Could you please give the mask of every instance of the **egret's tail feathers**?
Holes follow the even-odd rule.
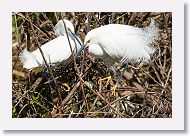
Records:
[[[151,18],[151,22],[150,25],[145,28],[144,27],[144,31],[143,35],[145,36],[143,36],[148,43],[150,43],[150,45],[155,42],[156,39],[157,41],[160,35],[160,31],[158,27],[156,25],[155,20]]]
[[[30,70],[35,67],[39,66],[38,62],[36,60],[32,54],[32,52],[31,54],[28,50],[27,52],[27,49],[24,49],[22,53],[20,55],[20,59],[23,64],[23,67]]]

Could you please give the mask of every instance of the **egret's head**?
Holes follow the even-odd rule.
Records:
[[[66,28],[68,32],[70,31],[74,33],[74,26],[73,25],[69,20],[63,19],[64,20],[59,20],[57,24],[56,24],[54,28],[55,34],[58,36],[62,36],[60,35],[64,36],[66,32],[63,21],[65,22]]]
[[[86,45],[87,50],[90,55],[100,58],[102,57],[104,52],[102,48],[97,40],[95,31],[91,30],[86,36],[85,38],[84,45]]]
[[[65,22],[66,26],[66,28],[70,30],[70,31],[74,33],[75,32],[73,24],[68,20],[64,19],[63,21]]]
[[[92,43],[90,38],[88,36],[87,38],[87,34],[84,41],[84,49],[85,47],[86,51],[89,51],[89,47]]]
[[[77,55],[79,55],[81,52],[82,51],[89,48],[89,46],[91,43],[90,36],[89,38],[87,37],[88,33],[85,37],[84,43],[82,47],[81,45],[81,47],[78,51]]]
[[[87,46],[89,46],[91,44],[91,40],[86,40],[85,42],[84,40],[84,45]]]
[[[86,34],[84,41],[84,45],[88,46],[91,42],[92,38],[91,34],[92,32],[91,33],[92,30]]]
[[[90,53],[90,52],[92,48],[92,47],[96,47],[98,45],[96,43],[96,39],[95,34],[93,30],[90,31],[90,33],[89,31],[85,37],[84,44],[79,50],[78,53],[79,55],[81,51],[85,49]]]
[[[94,42],[95,36],[94,31],[92,29],[90,32],[89,31],[85,37],[84,41],[84,45],[88,46],[92,44]]]

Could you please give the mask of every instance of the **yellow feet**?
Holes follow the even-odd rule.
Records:
[[[115,91],[117,87],[117,84],[115,84],[115,85],[111,87],[111,91],[113,96],[116,96],[116,91]]]
[[[58,113],[59,109],[58,111],[58,107],[54,106],[51,112],[50,113],[51,116],[53,116]]]
[[[106,86],[109,84],[113,85],[113,82],[111,76],[109,76],[102,79],[99,79],[98,82],[98,84],[102,83],[102,81],[107,80],[106,82]]]
[[[61,89],[68,92],[69,90],[70,92],[70,88],[68,84],[66,83],[62,83]]]
[[[116,94],[115,89],[116,91],[117,85],[118,84],[114,84],[111,76],[109,76],[102,79],[99,79],[98,82],[99,85],[100,83],[101,85],[102,81],[107,80],[106,83],[106,87],[109,83],[111,86],[111,91],[113,96],[117,95]]]

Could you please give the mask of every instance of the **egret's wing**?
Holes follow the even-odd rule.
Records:
[[[154,51],[147,46],[148,45],[149,45],[148,41],[144,39],[143,35],[142,37],[143,30],[139,28],[135,28],[130,26],[122,25],[117,25],[111,24],[113,25],[108,25],[98,33],[98,38],[97,38],[101,45],[105,50],[111,57],[120,59],[125,58],[131,61],[131,60],[135,60],[134,61],[140,58],[144,58],[149,59],[150,57],[149,53]]]
[[[109,30],[111,34],[113,32],[115,33],[119,33],[117,34],[124,33],[130,35],[141,35],[144,40],[147,40],[147,42],[153,42],[159,38],[160,34],[159,32],[160,32],[159,28],[157,27],[154,19],[151,19],[151,21],[150,25],[144,28],[138,28],[133,26],[117,24],[111,24],[107,25],[97,28],[97,32],[106,33],[107,33]]]
[[[41,48],[44,54],[45,58],[47,62],[52,64],[64,61],[68,61],[66,60],[71,56],[71,52],[67,37],[63,36],[60,36],[56,38],[41,46]],[[33,57],[34,55],[36,59],[42,64],[44,63],[42,62],[44,62],[40,52],[39,49],[37,50],[33,52],[32,51]],[[72,48],[73,50],[75,47],[75,46],[72,40],[70,40]]]

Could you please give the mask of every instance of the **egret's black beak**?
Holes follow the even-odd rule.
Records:
[[[73,33],[69,28],[69,32],[70,31],[72,35],[77,41],[81,46],[81,47],[76,54],[76,58],[85,48],[87,46],[82,43],[80,41],[76,35],[77,34]]]
[[[82,47],[83,45],[78,38],[75,33],[73,33],[68,27],[68,29],[71,33],[72,35],[77,41]]]
[[[84,45],[82,46],[81,47],[78,51],[76,55],[77,56],[84,50],[89,47],[86,45]]]

